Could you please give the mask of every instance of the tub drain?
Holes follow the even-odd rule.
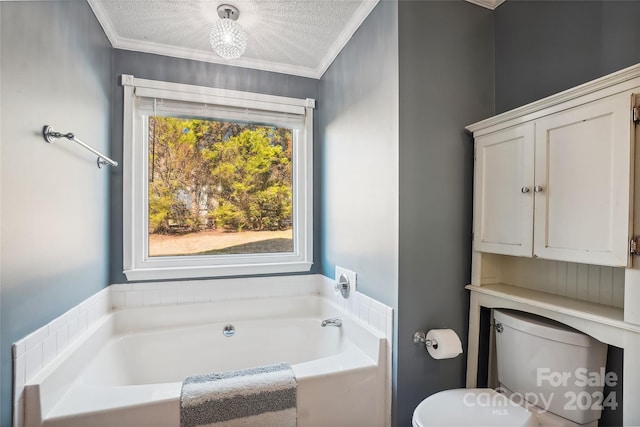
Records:
[[[235,333],[235,328],[233,325],[229,324],[227,324],[223,329],[223,335],[226,337],[232,337]]]

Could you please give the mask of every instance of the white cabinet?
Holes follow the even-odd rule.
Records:
[[[632,92],[623,92],[567,108],[556,108],[551,112],[541,111],[534,120],[523,119],[518,124],[479,135],[475,140],[474,219],[474,251],[612,266],[628,266],[628,249],[631,227],[633,136],[633,123],[631,119]]]
[[[543,258],[583,263],[616,266],[628,266],[628,248],[631,235],[631,220],[633,144],[631,114],[631,95],[623,93],[536,120],[535,157],[535,184],[543,189],[535,195],[534,236],[534,255]]]
[[[533,313],[559,321],[590,335],[601,341],[624,349],[623,386],[623,425],[640,426],[640,365],[636,362],[640,356],[640,257],[629,257],[629,238],[640,235],[640,147],[640,123],[634,123],[633,115],[640,116],[640,64],[620,71],[468,126],[475,139],[474,224],[471,283],[467,356],[467,387],[476,387],[480,342],[481,308],[507,308]]]
[[[474,219],[474,250],[509,255],[532,256],[533,228],[533,194],[532,189],[534,182],[534,123],[527,123],[520,126],[510,128],[479,137],[475,140]]]

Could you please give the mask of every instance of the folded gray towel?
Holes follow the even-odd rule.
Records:
[[[295,427],[297,415],[296,404],[296,382],[293,370],[289,364],[278,364],[236,371],[215,373],[188,377],[183,383],[180,402],[181,406],[180,418],[182,427],[210,426],[223,427]]]

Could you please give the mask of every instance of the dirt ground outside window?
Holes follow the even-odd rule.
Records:
[[[180,235],[170,235],[150,234],[149,239],[149,256],[211,255],[222,254],[237,254],[293,252],[292,229],[280,231],[257,231],[227,232],[215,230],[210,230]]]

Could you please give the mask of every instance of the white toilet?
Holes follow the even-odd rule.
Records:
[[[607,345],[557,322],[523,313],[506,310],[494,310],[498,381],[501,386],[497,389],[456,389],[439,392],[423,400],[414,411],[412,427],[461,427],[484,426],[534,427],[539,426],[596,427],[602,411],[573,398],[601,392],[604,386],[585,379],[603,373],[606,362]]]

